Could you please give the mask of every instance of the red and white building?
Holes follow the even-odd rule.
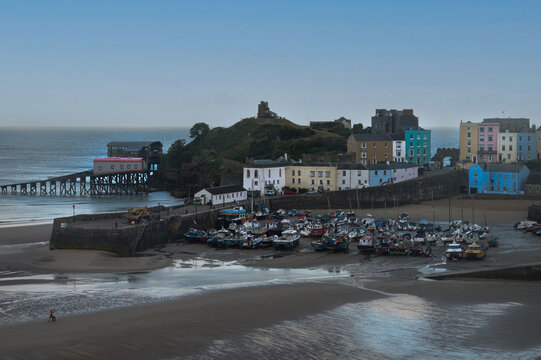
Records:
[[[94,175],[102,175],[124,173],[138,173],[143,172],[147,170],[147,162],[142,158],[95,158],[93,164],[93,169]]]

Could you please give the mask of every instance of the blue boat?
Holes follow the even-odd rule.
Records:
[[[204,231],[195,229],[191,229],[186,233],[185,232],[184,237],[187,242],[192,243],[199,243],[199,242],[203,243],[207,243],[208,239],[208,234]]]
[[[294,230],[284,230],[281,236],[273,240],[273,247],[277,250],[291,250],[297,247],[300,243],[300,235]]]

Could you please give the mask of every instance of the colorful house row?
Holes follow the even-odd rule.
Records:
[[[257,165],[253,164],[245,165],[243,171],[243,186],[248,190],[259,191],[262,195],[265,190],[270,188],[275,189],[277,193],[282,193],[285,187],[296,190],[302,189],[315,190],[325,190],[330,191],[378,186],[413,179],[418,176],[418,164],[390,162],[383,164],[374,164],[366,166],[360,163],[304,162],[274,163],[270,159],[264,162],[260,161]]]
[[[498,164],[474,163],[469,170],[469,193],[518,194],[524,194],[524,187],[530,171],[524,164]]]
[[[365,166],[386,163],[391,161],[398,162],[407,162],[419,165],[424,165],[428,164],[431,158],[431,131],[417,127],[410,129],[405,129],[403,133],[391,134],[351,134],[347,142],[347,151],[355,154],[355,161]]]
[[[526,161],[536,159],[539,151],[537,141],[537,135],[533,130],[529,128],[529,119],[501,119],[498,118],[494,119],[484,119],[483,122],[476,123],[470,122],[461,122],[460,127],[460,152],[459,159],[463,167],[468,167],[475,163],[510,163]]]

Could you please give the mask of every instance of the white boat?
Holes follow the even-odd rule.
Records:
[[[463,249],[460,244],[453,241],[453,242],[447,245],[446,256],[447,259],[458,259],[463,258]]]
[[[273,240],[273,247],[277,250],[290,250],[296,247],[300,244],[300,235],[295,230],[289,229],[283,231],[281,236]]]

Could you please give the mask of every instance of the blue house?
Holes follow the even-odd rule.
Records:
[[[483,164],[475,163],[469,170],[469,192],[474,193],[514,194],[522,194],[524,191],[524,185],[529,174],[529,170],[524,164],[509,164],[493,163]]]
[[[535,160],[537,155],[536,148],[536,133],[517,133],[517,161],[523,161],[525,162],[531,160]]]
[[[370,187],[374,186],[378,186],[382,185],[386,183],[391,183],[392,173],[390,166],[386,164],[375,164],[367,166],[369,171],[369,185]]]
[[[422,165],[428,164],[431,158],[431,130],[425,130],[419,127],[418,128],[405,130],[406,159],[406,161],[412,163]]]

